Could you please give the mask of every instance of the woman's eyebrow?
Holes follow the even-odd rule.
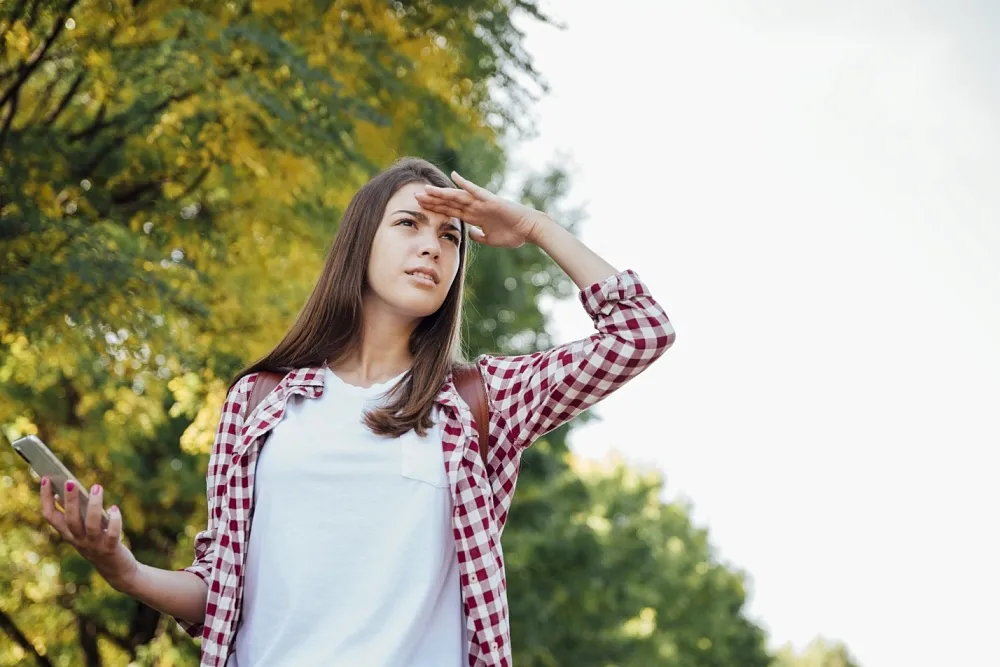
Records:
[[[411,216],[417,219],[422,222],[427,222],[428,220],[427,216],[423,213],[418,211],[404,210],[398,210],[394,211],[393,215],[400,213],[403,213]]]
[[[429,219],[423,212],[402,209],[394,211],[392,215],[398,214],[402,213],[416,218],[419,222],[427,223]],[[461,233],[461,228],[453,222],[454,218],[449,218],[441,223],[439,226],[443,227],[447,226],[452,228],[456,232]]]

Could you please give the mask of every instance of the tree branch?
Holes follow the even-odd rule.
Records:
[[[5,142],[14,120],[15,115],[17,114],[20,95],[18,90],[12,98],[9,106],[7,115],[0,130],[0,153],[2,153]]]
[[[16,64],[4,69],[0,69],[0,82],[2,82],[18,72],[22,64]],[[73,53],[72,49],[62,49],[64,50],[52,51],[42,60],[57,60]],[[2,35],[0,35],[0,39],[2,39]]]
[[[89,138],[105,127],[110,124],[105,122],[105,118],[107,110],[107,102],[103,101],[90,125],[82,130],[68,135],[69,141],[76,141],[82,138]]]
[[[68,599],[60,600],[60,605],[65,609],[74,613],[84,652],[87,654],[92,648],[96,648],[96,639],[98,635],[102,635],[127,652],[133,660],[136,656],[136,644],[128,639],[115,634],[95,617],[85,614],[75,612],[72,602]],[[88,655],[88,664],[91,656]]]
[[[4,630],[10,638],[27,652],[35,658],[36,662],[44,667],[53,667],[51,661],[45,656],[38,653],[34,646],[20,630],[16,626],[11,618],[0,609],[0,629]]]
[[[201,173],[197,176],[185,190],[181,196],[187,196],[203,183],[209,174],[213,165],[211,164],[204,168]]]
[[[43,121],[46,126],[51,126],[67,107],[83,82],[86,76],[86,72],[81,72],[72,83],[69,89],[55,109],[51,113],[47,115]]]
[[[74,173],[74,178],[77,179],[92,173],[96,168],[115,148],[119,147],[120,138],[116,137],[112,137],[111,141],[94,153],[89,161]]]
[[[26,61],[19,66],[17,76],[13,84],[0,97],[0,108],[3,108],[12,97],[17,94],[21,87],[34,71],[63,31],[68,15],[80,0],[68,0],[66,5],[56,20],[54,25],[48,36],[36,49]]]
[[[131,128],[126,126],[120,136],[113,136],[107,144],[94,154],[92,158],[78,169],[74,171],[74,178],[81,178],[93,172],[102,161],[130,134],[135,125]],[[174,102],[181,101],[195,94],[195,91],[188,91],[167,98],[149,110],[150,115],[154,115],[165,109]],[[114,125],[115,121],[127,114],[124,112],[110,121],[102,124],[102,128]],[[69,138],[79,138],[79,134]]]
[[[46,86],[43,94],[35,96],[37,97],[34,109],[28,116],[26,124],[30,125],[37,122],[41,113],[46,107],[55,90],[59,86],[60,80],[58,77],[53,77]]]
[[[25,15],[28,19],[25,25],[29,31],[32,30],[40,14],[37,10],[41,0],[31,0],[31,4],[25,13]]]
[[[121,648],[129,653],[133,660],[136,656],[135,647],[132,642],[127,639],[115,634],[108,628],[95,618],[85,615],[80,615],[78,618],[80,623],[87,622],[96,634],[102,635]]]
[[[138,647],[148,643],[156,636],[156,630],[159,624],[161,616],[160,612],[140,602],[136,608],[129,629],[128,649],[133,658]]]
[[[125,111],[108,120],[104,120],[107,105],[102,105],[98,115],[90,126],[77,132],[68,135],[69,140],[74,142],[84,138],[90,138],[101,130],[114,126],[124,119],[127,123],[130,109]],[[196,94],[197,90],[191,90],[167,97],[149,109],[146,117],[142,121],[147,120],[167,108],[172,104],[186,99]]]
[[[77,624],[81,648],[84,654],[85,660],[86,667],[100,667],[101,662],[99,649],[97,641],[97,624],[95,620],[89,617],[77,614]]]
[[[146,193],[158,191],[161,185],[169,180],[168,178],[160,178],[155,180],[132,185],[126,189],[112,191],[110,194],[111,203],[115,206],[127,204],[135,202]]]

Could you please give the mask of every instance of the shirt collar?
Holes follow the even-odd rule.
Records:
[[[324,387],[326,367],[322,366],[315,367],[305,367],[293,370],[286,377],[284,381],[287,387]],[[451,371],[449,371],[435,399],[436,404],[452,407],[456,407],[457,390],[454,384]]]

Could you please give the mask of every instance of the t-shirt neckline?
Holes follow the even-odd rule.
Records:
[[[373,384],[368,387],[364,387],[352,384],[343,379],[328,367],[325,367],[325,371],[327,382],[336,384],[339,388],[356,393],[369,396],[383,393],[387,391],[397,384],[409,371],[409,368],[396,376],[383,382]]]

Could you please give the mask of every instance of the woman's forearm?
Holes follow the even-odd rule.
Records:
[[[136,571],[129,581],[114,586],[120,591],[165,614],[183,619],[196,624],[204,621],[208,588],[206,583],[197,575],[184,570],[163,570],[139,563]]]
[[[618,273],[617,269],[602,258],[571,233],[548,216],[543,214],[539,219],[529,240],[546,252],[573,281],[578,288],[582,289]]]

